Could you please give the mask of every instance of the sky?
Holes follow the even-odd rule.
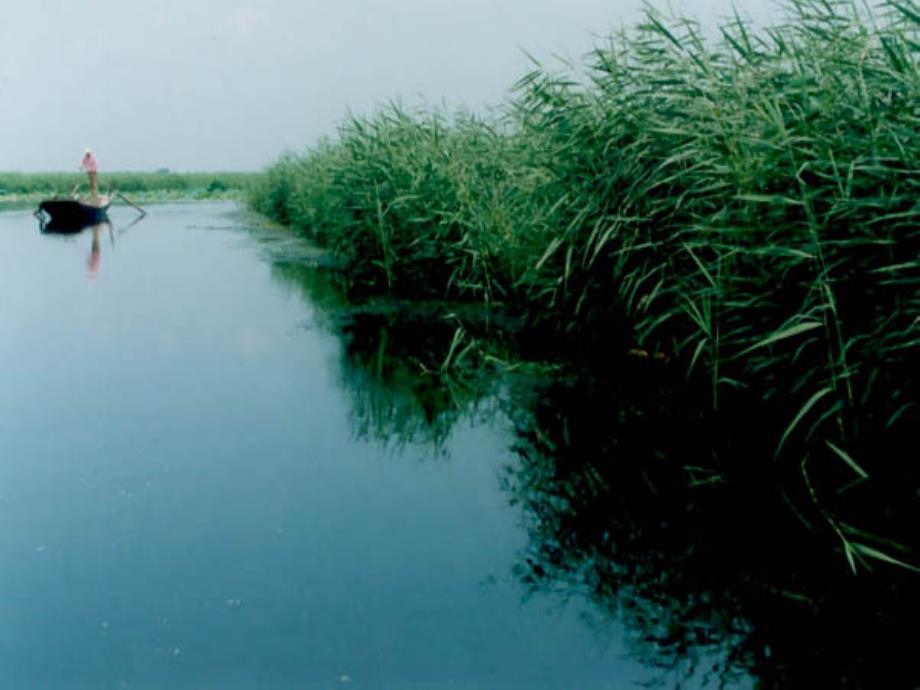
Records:
[[[253,0],[28,0],[0,0],[0,171],[75,170],[86,146],[94,148],[102,170],[258,170],[287,150],[300,150],[332,133],[348,112],[367,113],[392,98],[408,104],[459,105],[478,110],[501,101],[517,78],[530,68],[526,52],[551,63],[554,55],[580,57],[607,31],[638,20],[642,0]],[[676,0],[672,6],[711,25],[731,11],[731,0]],[[735,0],[741,11],[760,22],[776,10],[768,0]]]

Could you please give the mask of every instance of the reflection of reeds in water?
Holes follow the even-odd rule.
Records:
[[[517,575],[529,589],[590,602],[593,611],[625,624],[634,654],[672,677],[710,675],[716,688],[720,679],[763,688],[812,687],[875,688],[882,673],[886,687],[916,687],[920,677],[912,658],[913,636],[909,633],[920,599],[916,576],[903,569],[882,567],[872,574],[854,578],[822,542],[833,544],[836,538],[829,528],[817,534],[787,509],[786,501],[798,499],[762,463],[772,452],[757,431],[761,421],[741,418],[714,443],[710,435],[695,433],[711,424],[707,411],[693,407],[693,396],[674,387],[646,363],[623,371],[618,383],[582,381],[547,385],[514,411],[518,459],[505,476],[505,491],[523,511],[530,539],[520,558]],[[920,512],[915,498],[879,491],[848,517],[880,526],[913,546]],[[901,555],[894,543],[862,533],[869,544]],[[820,524],[820,514],[805,501],[803,519]]]
[[[389,302],[357,305],[346,300],[333,272],[282,254],[273,263],[273,273],[280,282],[301,292],[313,307],[315,324],[333,332],[341,341],[340,374],[343,388],[351,403],[350,421],[352,432],[359,438],[396,447],[410,445],[423,447],[436,456],[446,453],[446,442],[455,425],[462,420],[486,423],[497,414],[496,385],[489,368],[484,367],[477,341],[466,335],[463,326],[455,319],[438,318],[429,311],[406,309]]]
[[[919,680],[912,662],[912,638],[902,632],[919,604],[915,575],[884,560],[916,561],[917,469],[909,463],[909,429],[864,427],[862,440],[891,462],[870,481],[853,482],[854,467],[824,456],[820,487],[802,481],[801,467],[775,461],[775,440],[787,423],[784,402],[755,406],[756,391],[735,391],[715,410],[704,393],[708,380],[687,378],[654,357],[621,356],[609,362],[603,377],[560,371],[506,387],[508,374],[531,344],[516,348],[513,336],[498,338],[472,320],[438,318],[444,307],[382,301],[347,303],[328,272],[292,260],[275,264],[275,276],[310,299],[322,325],[341,339],[341,379],[352,404],[351,419],[356,436],[385,444],[426,446],[439,454],[456,423],[499,415],[512,424],[513,456],[502,484],[509,500],[520,508],[529,537],[515,572],[527,589],[587,600],[596,617],[617,619],[626,628],[634,654],[672,680],[683,675],[762,687],[874,687],[882,668],[892,687],[912,687]],[[857,578],[845,567],[836,527],[854,550],[879,554],[865,558]],[[803,452],[801,437],[787,440],[792,451]]]
[[[481,359],[483,352],[478,345],[454,319],[433,319],[406,312],[386,310],[382,313],[371,311],[353,312],[342,327],[344,343],[343,380],[353,404],[353,430],[360,437],[399,446],[410,444],[426,446],[437,454],[444,454],[451,431],[460,422],[487,424],[499,413],[499,381],[494,370]]]
[[[348,354],[345,385],[352,403],[352,429],[357,437],[399,447],[413,445],[425,448],[435,455],[442,456],[446,453],[446,443],[456,424],[464,420],[486,419],[492,414],[487,410],[494,410],[494,403],[488,399],[489,388],[484,381],[464,380],[462,376],[421,371],[416,363],[396,359],[388,361],[385,372],[364,360],[364,355],[373,356],[371,352],[361,353],[353,349]],[[387,336],[381,334],[383,344]]]

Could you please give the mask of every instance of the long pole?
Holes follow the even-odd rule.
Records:
[[[142,216],[146,216],[146,211],[141,207],[132,201],[122,193],[118,192],[116,195],[126,203],[136,209]]]

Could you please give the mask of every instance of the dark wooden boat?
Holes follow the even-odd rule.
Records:
[[[43,227],[50,232],[77,232],[89,226],[108,221],[107,211],[112,202],[108,199],[104,199],[100,205],[92,205],[75,199],[65,198],[58,198],[42,201],[39,206],[39,212],[48,216],[50,219]]]

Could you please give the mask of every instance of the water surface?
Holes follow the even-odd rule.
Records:
[[[524,588],[516,575],[528,539],[519,505],[512,505],[501,478],[515,461],[510,426],[501,414],[471,415],[452,424],[437,448],[411,435],[389,442],[368,430],[365,386],[344,366],[342,337],[323,325],[324,314],[267,259],[264,231],[231,203],[155,206],[147,219],[121,233],[131,214],[118,212],[113,234],[102,228],[95,253],[90,231],[74,237],[42,236],[29,213],[0,213],[0,627],[0,686],[36,689],[53,688],[623,688],[659,675],[630,656],[625,634],[618,626],[596,624],[587,608]],[[379,413],[400,409],[397,394],[382,388],[370,396]]]

